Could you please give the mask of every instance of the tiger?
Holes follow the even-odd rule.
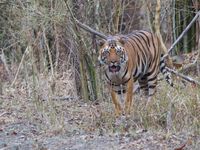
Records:
[[[150,32],[142,30],[136,30],[126,35],[117,35],[109,36],[104,40],[98,40],[99,48],[99,53],[98,60],[101,66],[104,66],[104,72],[106,80],[111,89],[111,96],[113,104],[114,104],[115,116],[118,117],[123,114],[130,115],[133,98],[134,83],[138,81],[140,89],[143,89],[145,97],[146,95],[149,101],[156,91],[157,79],[159,72],[162,72],[167,82],[173,87],[173,84],[170,72],[167,71],[166,66],[161,49],[160,42],[157,36]],[[123,93],[125,97],[124,100],[119,100],[119,98]]]

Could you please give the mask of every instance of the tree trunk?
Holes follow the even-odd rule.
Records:
[[[77,46],[79,54],[78,53],[79,59],[79,69],[80,73],[81,87],[81,95],[84,100],[89,100],[88,86],[87,77],[85,66],[86,66],[84,58],[85,52],[82,36],[81,38],[81,34],[78,27],[77,26],[75,22],[73,23],[75,24],[74,29],[75,33],[77,42],[78,44]],[[80,18],[81,16],[80,17],[80,12],[82,12],[83,7],[78,7],[81,6],[82,2],[79,0],[77,1],[79,2],[74,1],[72,2],[72,6],[75,6],[71,8],[74,8],[73,12],[70,13],[74,13],[71,15],[75,15],[75,17]],[[70,11],[71,11],[70,7],[69,7],[68,2],[65,3],[68,5],[68,9],[70,9]]]
[[[103,99],[103,86],[101,81],[103,80],[102,78],[102,74],[100,70],[100,69],[95,68],[97,69],[93,70],[95,71],[95,81],[96,87],[95,85],[96,91],[95,89],[96,93],[96,99]],[[98,0],[94,0],[94,2],[95,6],[93,11],[94,11],[93,19],[94,29],[98,31],[99,31],[99,28],[98,28],[100,25],[98,18],[100,17],[99,13],[100,1]],[[96,40],[97,40],[95,35],[93,35],[92,40],[93,46],[95,50],[94,54],[92,60],[93,58],[93,62],[96,62],[95,65],[96,66],[98,66],[97,61],[98,61],[98,48]]]
[[[114,27],[114,33],[112,34],[117,34],[118,32],[120,20],[121,12],[121,0],[114,0],[113,2],[114,6],[114,10],[115,10],[113,21]]]
[[[155,19],[155,28],[154,26],[156,34],[157,35],[161,45],[161,48],[164,52],[166,54],[168,53],[167,49],[163,41],[162,34],[161,36],[160,29],[160,13],[161,7],[160,0],[157,0],[156,8]],[[171,69],[173,67],[172,60],[169,55],[167,57],[168,61],[168,65]]]
[[[77,46],[79,50],[79,58],[80,62],[79,63],[81,86],[81,91],[82,97],[86,100],[96,100],[97,98],[98,92],[97,87],[97,76],[95,67],[93,61],[94,63],[94,60],[92,56],[90,51],[87,51],[88,46],[87,45],[87,39],[83,38],[82,34],[76,24],[76,22],[73,23],[75,23],[75,27],[74,30],[77,37],[78,44]],[[74,10],[75,17],[81,19],[80,13],[77,12],[84,12],[84,11],[88,14],[86,15],[91,15],[90,12],[87,12],[84,10],[88,8],[86,6],[90,7],[94,5],[98,4],[98,0],[97,3],[92,2],[81,1],[79,0],[78,2],[74,3],[76,10]],[[82,5],[80,5],[80,2],[82,4],[84,4]],[[95,12],[93,11],[91,12],[93,13]],[[84,5],[85,4],[87,4],[88,5]],[[84,6],[86,7],[83,7]],[[82,18],[83,20],[83,17]],[[94,21],[93,22],[94,24]]]

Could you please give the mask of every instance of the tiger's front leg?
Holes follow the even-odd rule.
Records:
[[[126,94],[125,107],[125,114],[127,118],[129,115],[130,115],[132,103],[133,88],[133,78],[132,78],[128,81],[127,86]]]
[[[115,109],[115,115],[117,119],[122,113],[122,108],[118,99],[117,100],[117,96],[116,92],[112,89],[111,95],[112,99]]]

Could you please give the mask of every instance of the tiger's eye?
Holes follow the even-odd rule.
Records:
[[[104,49],[103,51],[103,55],[108,55],[109,53],[109,51]]]
[[[123,53],[121,46],[120,48],[116,50],[116,52],[119,56],[120,55]]]

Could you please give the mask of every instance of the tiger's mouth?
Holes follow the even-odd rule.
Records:
[[[113,66],[109,66],[109,71],[112,72],[118,72],[119,71],[121,67],[118,65],[111,65]]]

